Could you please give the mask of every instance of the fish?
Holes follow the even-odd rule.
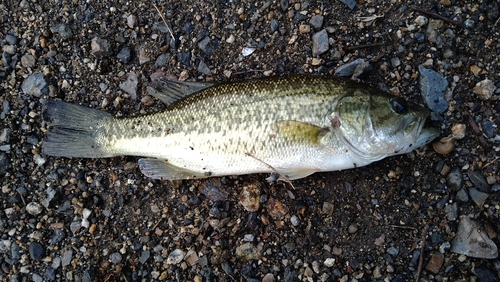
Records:
[[[104,111],[54,99],[42,99],[42,116],[47,129],[45,138],[42,144],[42,153],[48,156],[78,158],[104,158],[122,156],[138,156],[139,168],[143,174],[153,179],[176,180],[262,173],[269,173],[285,180],[296,180],[318,172],[338,171],[364,166],[390,156],[405,154],[427,144],[440,134],[437,128],[423,126],[431,111],[423,107],[410,103],[402,97],[392,95],[364,84],[336,77],[305,75],[273,77],[244,81],[216,83],[177,81],[163,75],[151,75],[152,86],[148,86],[148,92],[166,104],[166,109],[157,113],[125,118],[116,118]]]

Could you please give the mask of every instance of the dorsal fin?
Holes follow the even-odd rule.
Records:
[[[151,76],[153,86],[148,86],[147,91],[151,96],[155,97],[167,105],[171,105],[175,102],[192,94],[212,86],[216,83],[196,82],[178,81],[170,79],[166,76]]]

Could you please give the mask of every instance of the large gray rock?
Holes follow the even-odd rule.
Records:
[[[327,31],[324,29],[312,35],[313,46],[312,51],[313,58],[320,55],[327,51],[328,51],[329,47],[328,36]]]
[[[476,223],[471,220],[468,216],[461,215],[457,233],[451,243],[451,251],[455,253],[462,254],[471,257],[487,259],[493,259],[498,257],[498,249],[494,242],[490,239],[486,233],[480,229]]]
[[[28,95],[33,95],[31,96],[39,97],[43,95],[47,95],[49,91],[48,90],[47,83],[44,76],[42,72],[38,72],[31,75],[24,80],[21,87],[23,92]]]
[[[448,109],[448,102],[445,98],[445,92],[448,86],[448,81],[442,76],[438,73],[432,70],[427,69],[422,66],[419,66],[419,70],[420,74],[419,79],[419,84],[422,96],[427,106],[433,111],[441,114]]]

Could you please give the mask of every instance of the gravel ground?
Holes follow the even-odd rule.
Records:
[[[0,2],[0,45],[3,51],[0,63],[0,280],[5,281],[283,281],[499,281],[500,267],[497,248],[500,219],[500,180],[499,171],[500,141],[500,80],[499,1],[421,1],[417,8],[394,1],[223,1],[219,4],[202,1],[75,1],[5,1]],[[320,173],[293,182],[295,189],[287,184],[267,185],[265,174],[171,183],[149,179],[139,172],[136,158],[88,159],[51,158],[39,153],[46,128],[40,117],[40,99],[56,98],[104,110],[120,117],[159,111],[165,107],[147,94],[151,74],[160,69],[181,79],[204,81],[228,81],[267,76],[305,73],[352,77],[433,109],[433,123],[442,129],[442,137],[450,136],[443,144],[385,160],[363,168],[340,172]]]

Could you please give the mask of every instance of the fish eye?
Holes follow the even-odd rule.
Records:
[[[392,108],[395,112],[399,114],[403,114],[407,113],[409,109],[409,105],[407,101],[404,99],[400,97],[395,97],[390,99],[390,103]]]

